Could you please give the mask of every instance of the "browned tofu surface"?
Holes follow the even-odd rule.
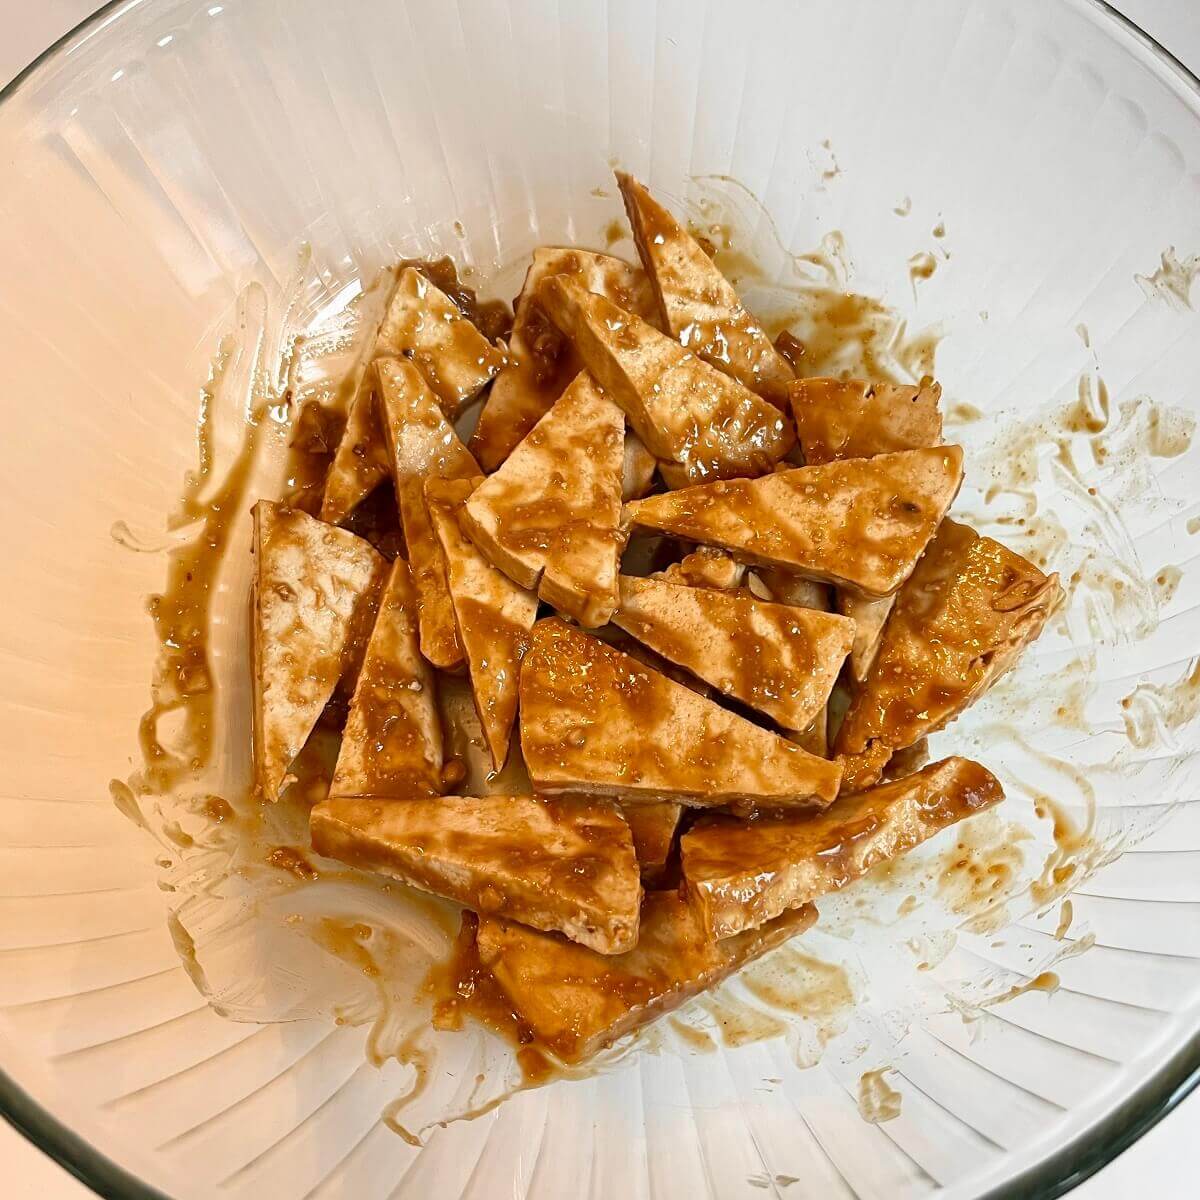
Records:
[[[705,587],[731,591],[741,585],[746,573],[746,567],[724,551],[713,547],[700,547],[684,556],[679,562],[670,565],[651,577],[674,583],[681,583],[691,587]]]
[[[791,367],[742,304],[733,287],[699,243],[644,186],[628,174],[618,171],[616,176],[642,263],[654,286],[667,332],[707,362],[779,408],[787,407],[787,386],[795,379]]]
[[[434,393],[448,419],[453,420],[461,410],[496,374],[504,364],[504,357],[462,313],[453,300],[438,288],[419,269],[409,266],[401,271],[381,326],[377,342],[377,354],[403,357],[415,366]]]
[[[760,929],[716,942],[707,936],[695,911],[674,892],[653,892],[644,897],[638,946],[622,956],[602,956],[554,935],[540,933],[513,922],[494,918],[480,919],[477,935],[478,959],[492,974],[535,1039],[566,1063],[577,1063],[638,1028],[675,1009],[700,992],[719,983],[750,962],[808,929],[817,916],[812,906],[788,912]]]
[[[848,758],[864,755],[870,769],[848,766],[848,772],[860,785],[896,751],[943,727],[986,691],[1016,660],[1023,649],[1038,636],[1062,594],[1056,576],[1047,576],[1018,554],[962,524],[947,519],[897,598],[874,665],[855,695],[837,737],[836,750]]]
[[[940,386],[931,380],[915,386],[826,378],[810,378],[793,381],[789,388],[791,406],[806,465],[818,465],[839,459],[869,457],[877,454],[936,446],[941,440]]]
[[[538,929],[557,931],[602,955],[622,954],[637,944],[641,888],[632,839],[622,815],[609,802],[579,798],[541,799],[530,796],[445,797],[384,800],[330,798],[313,807],[311,818],[312,845],[320,853],[366,870],[378,872],[466,905],[481,914],[495,913]]]
[[[301,750],[343,674],[368,611],[372,615],[389,568],[387,561],[362,539],[302,512],[261,500],[254,507],[254,577],[252,597],[252,636],[254,673],[253,740],[256,791],[266,800],[277,799],[293,759]]]
[[[376,360],[377,398],[380,426],[396,488],[397,502],[416,594],[421,650],[430,663],[441,669],[451,669],[464,662],[450,598],[444,555],[432,526],[423,495],[424,478],[470,478],[478,474],[477,464],[444,415],[437,398],[415,366],[404,359],[384,357]]]
[[[520,675],[521,739],[527,767],[537,791],[547,794],[574,792],[613,796],[626,802],[669,799],[704,808],[745,801],[782,806],[824,807],[837,793],[842,769],[730,712],[597,639],[553,618],[538,622]]]
[[[850,669],[854,679],[860,682],[866,678],[878,652],[884,629],[895,603],[895,594],[880,598],[869,598],[845,591],[839,591],[836,602],[838,611],[855,622],[855,636],[850,655]]]
[[[704,817],[681,840],[683,873],[688,897],[699,913],[704,927],[715,938],[726,938],[771,921],[781,913],[841,888],[882,862],[899,856],[956,822],[1003,800],[1002,786],[987,769],[965,758],[950,758],[903,778],[839,800],[822,812],[809,815],[764,815],[748,822],[724,817]]]
[[[369,797],[432,795],[442,791],[443,741],[437,706],[435,676],[418,650],[415,594],[407,564],[401,558],[392,564],[352,700],[329,795]]]
[[[583,367],[569,340],[551,322],[535,300],[536,287],[544,277],[560,274],[576,277],[588,291],[603,294],[616,305],[649,321],[655,320],[656,306],[648,280],[640,269],[614,256],[571,248],[543,247],[536,249],[516,307],[507,365],[499,372],[488,395],[469,445],[486,473],[494,472],[550,408]]]
[[[792,426],[777,409],[642,320],[564,275],[544,279],[536,291],[539,304],[570,339],[584,364],[606,393],[623,409],[641,440],[659,460],[676,466],[691,482],[757,474],[770,469],[795,444]]]
[[[387,450],[378,419],[375,370],[371,365],[364,373],[351,404],[345,428],[326,477],[320,516],[322,520],[335,524],[343,523],[364,499],[389,475]]]
[[[624,506],[624,522],[722,548],[743,561],[787,569],[876,597],[888,595],[907,578],[960,488],[963,473],[961,447],[945,446],[781,471],[755,479],[720,481],[646,498]]]
[[[620,607],[613,619],[617,625],[672,662],[686,668],[722,692],[767,715],[786,729],[806,730],[824,706],[854,638],[854,623],[836,615],[762,601],[748,595],[657,580],[620,576]]]
[[[671,853],[683,811],[681,803],[668,801],[649,802],[622,806],[622,812],[631,831],[635,852],[643,880],[651,883],[660,877]]]
[[[517,707],[520,668],[537,612],[537,595],[518,585],[486,559],[460,528],[459,512],[479,480],[427,480],[424,489],[426,504],[445,559],[447,577],[459,640],[464,650],[476,704],[497,772],[504,766]]]
[[[463,795],[527,795],[533,792],[520,748],[519,739],[510,739],[509,754],[504,766],[499,772],[495,770],[487,740],[478,714],[469,677],[443,674],[438,680],[437,699],[443,733],[448,789]]]
[[[620,533],[624,447],[624,414],[597,387],[588,374],[582,371],[496,472],[479,485],[460,511],[463,528],[490,562],[525,589],[537,589],[541,598],[589,628],[607,624],[616,606],[618,561],[624,538]]]

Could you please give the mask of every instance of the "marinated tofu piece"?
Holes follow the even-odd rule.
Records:
[[[321,854],[362,869],[382,873],[417,888],[459,902],[481,914],[498,913],[536,929],[556,931],[602,955],[623,954],[637,944],[641,887],[631,834],[620,812],[608,801],[575,798],[543,799],[530,796],[445,797],[386,800],[330,798],[314,806],[310,820],[313,847]]]
[[[442,792],[443,742],[436,701],[436,686],[433,673],[419,651],[415,595],[407,563],[401,558],[392,564],[352,700],[330,789],[331,796],[384,797],[434,795]]]
[[[665,658],[697,675],[720,691],[765,714],[787,730],[804,731],[823,708],[855,636],[852,622],[841,616],[758,600],[749,595],[621,575],[620,605],[613,622]]]
[[[787,408],[787,386],[794,381],[794,372],[761,327],[745,309],[732,286],[700,244],[644,186],[628,174],[617,171],[616,176],[642,263],[654,286],[666,331],[710,364],[779,408]]]
[[[589,628],[607,624],[616,606],[618,562],[624,539],[620,531],[624,426],[624,413],[598,389],[588,373],[582,371],[496,472],[477,487],[460,511],[463,528],[491,563],[524,588],[537,591],[541,598]]]
[[[677,802],[659,801],[622,806],[622,813],[629,827],[642,879],[651,884],[661,878],[671,853],[684,807]]]
[[[833,591],[828,585],[784,569],[763,567],[753,573],[761,582],[766,592],[765,598],[778,603],[825,612],[833,611]]]
[[[900,780],[840,799],[821,813],[806,816],[764,815],[750,822],[722,817],[703,817],[680,841],[686,894],[699,914],[704,929],[714,938],[728,938],[770,922],[782,913],[841,888],[879,864],[902,855],[954,823],[1003,800],[1002,786],[988,770],[973,761],[953,756]]]
[[[818,465],[842,459],[869,457],[880,454],[936,446],[942,438],[941,386],[929,379],[916,386],[825,378],[809,378],[792,381],[789,388],[790,403],[806,465]]]
[[[634,432],[626,430],[623,447],[622,488],[622,500],[626,502],[644,497],[651,490],[657,465],[657,461]]]
[[[537,595],[519,586],[486,559],[460,528],[459,513],[479,480],[428,480],[423,493],[445,559],[448,583],[459,639],[465,654],[476,705],[497,772],[505,765],[518,699],[518,679],[537,611]]]
[[[412,362],[436,396],[447,418],[453,421],[466,404],[495,376],[504,364],[504,357],[463,314],[451,299],[415,267],[409,266],[401,271],[378,335],[377,354],[401,357]]]
[[[1056,576],[1048,576],[1018,554],[962,524],[947,519],[898,596],[873,667],[853,699],[837,737],[835,749],[848,760],[848,773],[861,787],[880,771],[892,753],[945,726],[978,698],[1013,665],[1024,648],[1036,639],[1063,594]]]
[[[909,575],[960,488],[963,472],[961,447],[945,446],[781,471],[752,480],[724,480],[651,497],[625,505],[623,522],[725,549],[735,557],[752,564],[783,568],[876,598],[891,594]]]
[[[261,500],[254,506],[254,578],[252,588],[252,647],[254,672],[253,749],[256,792],[263,798],[274,802],[285,784],[289,767],[304,745],[369,628],[389,563],[362,539],[299,511]]]
[[[334,524],[345,522],[355,510],[389,474],[388,454],[378,418],[375,369],[371,365],[364,373],[352,401],[345,428],[326,477],[320,515],[323,521]]]
[[[536,249],[516,305],[507,365],[498,373],[482,410],[470,446],[486,473],[495,471],[549,409],[584,366],[571,343],[548,318],[534,298],[539,282],[552,275],[574,276],[586,290],[603,295],[620,308],[653,323],[658,309],[650,285],[642,270],[614,256],[570,248],[542,247]]]
[[[652,578],[694,587],[714,588],[721,590],[734,590],[742,584],[746,573],[746,567],[724,551],[711,547],[700,547],[679,561],[654,574]]]
[[[376,361],[379,418],[391,470],[417,598],[421,651],[429,662],[442,670],[451,669],[463,663],[463,651],[459,641],[447,582],[445,558],[425,505],[423,482],[425,478],[472,478],[478,474],[478,465],[444,414],[435,396],[414,364],[402,359],[385,357]]]
[[[928,379],[916,387],[823,378],[796,380],[790,387],[791,404],[806,464],[816,465],[841,459],[867,457],[885,453],[936,446],[941,440],[940,385]],[[875,600],[844,592],[838,596],[838,611],[856,621],[857,632],[850,658],[852,676],[861,683],[871,668],[893,602],[891,598]]]
[[[790,911],[764,927],[718,942],[708,937],[695,911],[674,892],[653,892],[644,898],[638,946],[622,956],[603,956],[555,936],[537,932],[508,920],[481,918],[476,936],[479,961],[501,986],[517,1014],[538,1041],[564,1063],[579,1063],[618,1039],[682,1005],[688,999],[726,979],[748,963],[810,928],[817,916],[811,907]]]
[[[477,711],[469,677],[444,675],[438,680],[437,699],[443,734],[445,759],[443,774],[448,789],[466,795],[530,795],[533,791],[520,749],[519,739],[511,740],[508,758],[499,773],[495,770],[487,740]]]
[[[741,802],[780,806],[823,807],[838,793],[841,766],[822,759],[728,711],[621,652],[553,617],[537,623],[520,678],[521,737],[525,760],[536,790],[542,794],[581,793],[612,796],[625,802],[675,800],[698,807],[715,807]]]
[[[544,279],[537,289],[537,300],[553,321],[571,339],[583,363],[605,392],[623,409],[644,445],[667,467],[674,465],[690,482],[759,474],[772,468],[795,443],[792,428],[777,409],[648,324],[565,275]]]

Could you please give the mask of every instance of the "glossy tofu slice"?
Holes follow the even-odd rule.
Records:
[[[732,286],[699,243],[644,186],[628,174],[617,171],[616,176],[643,266],[653,283],[667,332],[723,373],[780,408],[787,408],[787,387],[794,379],[794,372],[767,335],[745,309]]]
[[[263,799],[276,801],[293,759],[299,753],[338,684],[359,641],[365,642],[389,565],[366,541],[304,513],[262,500],[254,506],[254,578],[252,587],[253,741],[256,790]]]
[[[657,461],[634,432],[626,430],[623,446],[622,489],[622,499],[626,502],[644,497],[651,490],[657,465]]]
[[[569,337],[588,371],[624,412],[648,450],[667,465],[674,465],[690,481],[760,474],[781,459],[795,442],[792,428],[777,409],[648,324],[570,278],[557,275],[543,280],[537,290],[537,300],[557,326]]]
[[[637,944],[641,893],[640,880],[629,827],[615,807],[606,801],[582,799],[541,799],[530,796],[449,797],[426,799],[375,800],[330,798],[313,807],[310,821],[313,846],[320,854],[401,880],[411,886],[454,900],[482,914],[498,913],[536,929],[556,931],[602,955],[622,954]]]
[[[720,481],[651,497],[625,505],[624,522],[722,548],[745,562],[783,568],[876,597],[890,594],[907,578],[957,493],[963,477],[962,448],[946,446],[782,471],[751,480]]]
[[[444,555],[432,526],[423,495],[424,478],[470,478],[478,474],[478,466],[444,414],[433,392],[413,363],[398,358],[380,358],[375,363],[380,424],[396,489],[397,501],[417,598],[421,651],[430,663],[441,669],[450,669],[464,662],[449,592]]]
[[[446,760],[444,775],[450,789],[464,795],[528,795],[534,792],[525,766],[518,739],[512,740],[507,760],[499,773],[495,770],[487,740],[477,711],[469,677],[443,674],[438,680],[437,698],[442,727]]]
[[[577,1063],[721,982],[750,962],[810,928],[817,916],[812,906],[787,913],[766,926],[719,942],[709,938],[694,910],[673,891],[647,894],[642,907],[640,934],[636,948],[620,956],[602,956],[563,939],[496,918],[481,918],[476,936],[479,960],[491,973],[537,1041],[565,1063]]]
[[[746,567],[724,551],[711,547],[702,546],[651,577],[672,583],[680,583],[688,586],[732,590],[739,587],[745,578]]]
[[[1023,649],[1038,636],[1062,595],[1056,576],[1048,576],[1018,554],[962,524],[947,519],[898,596],[873,667],[853,699],[836,740],[837,753],[869,763],[870,770],[852,772],[857,785],[861,787],[895,750],[905,748],[954,719],[1013,665]]]
[[[855,637],[849,658],[851,674],[855,680],[861,683],[867,676],[878,652],[886,625],[895,603],[896,594],[880,598],[866,597],[847,591],[838,591],[836,602],[838,612],[855,622]]]
[[[640,269],[614,256],[570,248],[540,247],[535,251],[516,306],[507,364],[496,377],[469,444],[485,472],[494,472],[551,407],[583,367],[570,341],[555,327],[535,300],[535,292],[542,279],[559,274],[576,278],[586,290],[601,294],[620,308],[652,322],[656,319],[657,306],[648,280]]]
[[[721,817],[703,817],[680,841],[686,892],[709,934],[724,939],[763,925],[783,913],[845,886],[877,865],[901,855],[956,822],[1003,800],[1002,786],[986,768],[965,758],[949,758],[906,777],[839,800],[821,813],[806,816],[764,815],[750,822]]]
[[[536,615],[538,602],[536,594],[516,584],[488,561],[460,528],[459,514],[477,481],[429,479],[425,484],[425,501],[446,562],[447,577],[460,642],[464,650],[476,705],[497,772],[504,766],[518,701],[518,679]]]
[[[762,713],[787,730],[807,730],[825,704],[855,637],[853,622],[841,616],[761,601],[749,595],[622,575],[620,579],[620,607],[612,619],[621,628],[670,661],[687,669],[719,690]]]
[[[664,801],[644,803],[625,805],[621,810],[631,832],[636,856],[643,881],[654,882],[661,877],[671,853],[684,807],[676,802]]]
[[[345,428],[326,477],[320,516],[323,521],[334,524],[343,523],[366,497],[387,478],[389,471],[388,456],[378,417],[376,388],[377,379],[373,364],[364,372],[351,404]]]
[[[505,358],[462,313],[452,300],[415,267],[408,267],[401,271],[380,329],[377,345],[377,354],[403,357],[413,363],[436,396],[446,417],[452,422],[462,409],[504,366]]]
[[[523,588],[537,590],[541,598],[589,628],[607,624],[616,606],[618,562],[624,539],[620,532],[624,428],[624,414],[595,384],[587,373],[582,371],[497,471],[478,486],[461,510],[461,525],[487,558]]]
[[[407,563],[400,558],[392,564],[352,700],[330,789],[332,796],[386,797],[440,794],[442,790],[443,741],[437,706],[435,678],[418,647],[416,599]]]
[[[930,380],[915,386],[826,378],[810,378],[792,381],[789,388],[790,403],[806,465],[818,465],[841,459],[868,457],[884,453],[935,446],[941,442],[940,385]]]
[[[520,677],[521,737],[526,764],[537,791],[546,794],[577,792],[612,796],[626,802],[671,799],[702,808],[741,802],[783,806],[823,807],[838,793],[840,766],[822,759],[728,711],[621,652],[553,617],[537,623]]]

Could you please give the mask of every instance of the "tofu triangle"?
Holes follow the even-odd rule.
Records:
[[[408,565],[403,559],[396,559],[384,590],[353,696],[330,789],[332,796],[387,797],[437,794],[442,791],[443,742],[433,672],[419,652],[415,595]]]
[[[459,526],[459,512],[478,481],[427,479],[424,486],[426,505],[445,560],[448,585],[459,639],[465,654],[475,702],[496,770],[504,768],[518,702],[518,680],[531,629],[537,616],[537,594],[516,584],[484,557]]]
[[[389,563],[366,542],[345,530],[328,525],[305,513],[262,500],[254,506],[254,576],[252,598],[252,633],[254,672],[253,746],[256,790],[264,799],[277,800],[291,763],[303,747],[354,654],[368,633]]]
[[[787,360],[777,350],[766,333],[744,308],[735,290],[695,237],[638,181],[624,172],[615,172],[641,260],[655,290],[667,332],[708,363],[781,409],[787,409],[787,387],[796,378]]]
[[[537,589],[541,598],[589,628],[607,624],[616,606],[624,448],[624,414],[596,385],[588,374],[582,371],[499,469],[473,491],[460,513],[463,528],[490,561],[525,589]]]
[[[315,805],[310,818],[312,841],[317,852],[366,870],[381,872],[417,888],[454,900],[479,913],[499,913],[537,929],[558,932],[604,956],[629,951],[637,944],[641,889],[630,829],[613,804],[600,800],[495,795],[483,797],[455,796],[390,801],[332,798]]]
[[[431,664],[443,670],[458,666],[463,660],[448,584],[444,554],[430,522],[423,494],[423,479],[472,477],[478,474],[478,465],[442,411],[436,397],[416,367],[405,359],[385,357],[377,360],[374,370],[377,377],[379,418],[395,484],[396,495],[417,601],[417,612],[421,651]]]
[[[750,595],[645,578],[620,576],[620,607],[613,622],[663,657],[698,676],[723,693],[763,713],[784,728],[801,732],[809,727],[826,702],[853,642],[854,623],[846,617],[762,601]]]
[[[553,321],[570,339],[587,369],[607,394],[624,410],[635,431],[652,454],[691,481],[760,474],[780,460],[795,442],[792,427],[776,408],[647,323],[598,294],[587,291],[576,279],[559,275],[541,281],[536,298]]]
[[[783,568],[875,598],[891,594],[907,579],[960,488],[963,474],[962,447],[944,446],[786,470],[751,480],[719,481],[646,498],[624,506],[624,522],[722,548],[750,564]]]
[[[738,716],[597,639],[554,617],[538,622],[522,668],[520,684],[521,741],[534,789],[545,794],[577,792],[612,796],[625,801],[676,799],[692,806],[715,807],[741,802],[778,806],[824,807],[836,796],[841,778],[840,765],[820,758]]]

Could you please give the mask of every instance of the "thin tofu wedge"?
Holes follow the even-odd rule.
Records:
[[[868,457],[880,454],[936,446],[941,440],[940,385],[930,380],[914,386],[825,378],[810,378],[793,381],[789,389],[791,406],[806,464],[817,465],[841,459]]]
[[[324,523],[302,512],[260,500],[253,509],[255,570],[252,593],[252,638],[254,671],[253,750],[256,791],[264,800],[277,800],[292,761],[301,750],[337,686],[359,639],[365,640],[390,564],[366,542],[346,531]]]
[[[475,702],[491,753],[495,770],[501,770],[507,759],[510,736],[517,709],[519,673],[537,613],[537,595],[519,586],[489,562],[463,532],[459,523],[459,512],[478,481],[428,479],[425,484],[425,499],[444,558],[459,640],[465,652]]]
[[[657,461],[634,432],[626,430],[623,447],[622,490],[622,499],[626,502],[644,497],[651,489],[657,467]]]
[[[879,864],[902,855],[949,826],[1003,800],[1003,789],[994,776],[977,762],[955,757],[933,764],[905,778],[839,800],[819,814],[809,816],[765,815],[752,821],[706,816],[682,837],[681,850],[686,893],[709,935],[726,939],[763,925],[785,912],[841,888]]]
[[[874,780],[892,753],[945,726],[978,698],[1013,665],[1024,648],[1036,639],[1063,594],[1056,576],[1048,576],[1018,554],[962,524],[947,519],[898,596],[873,667],[851,702],[835,743],[837,753],[865,764],[864,770],[852,762],[848,771],[859,788]]]
[[[408,267],[401,271],[380,329],[377,345],[377,354],[403,357],[415,365],[436,396],[445,415],[451,422],[498,372],[505,363],[504,357],[462,313],[452,300],[415,267]]]
[[[833,611],[833,590],[827,585],[783,569],[773,568],[762,568],[754,573],[766,591],[766,598],[778,603],[825,612]]]
[[[726,480],[651,497],[625,505],[623,522],[725,549],[735,557],[752,564],[780,567],[874,597],[890,595],[909,575],[960,488],[963,472],[961,447],[946,446],[782,471],[751,480]]]
[[[453,791],[466,795],[531,795],[533,791],[520,749],[519,739],[511,744],[507,760],[501,772],[495,771],[487,741],[476,707],[469,677],[444,675],[438,680],[437,697],[443,733],[446,762],[444,776]]]
[[[588,291],[603,295],[620,308],[652,322],[656,319],[656,303],[647,278],[639,268],[611,255],[568,248],[542,247],[536,249],[516,305],[507,365],[498,374],[482,410],[469,446],[487,473],[495,471],[549,409],[578,374],[583,365],[569,340],[552,324],[534,297],[541,280],[555,274],[575,277]]]
[[[667,332],[719,370],[778,407],[787,408],[787,387],[795,378],[790,365],[742,305],[734,289],[697,240],[631,175],[615,172],[642,263],[653,284]]]
[[[388,875],[414,887],[457,901],[480,913],[503,913],[506,917],[541,930],[556,931],[602,955],[624,954],[637,944],[641,893],[639,872],[629,828],[616,808],[605,801],[582,799],[542,799],[531,796],[453,797],[388,801],[330,798],[313,807],[310,823],[313,846],[321,854],[360,868]]]
[[[525,589],[536,589],[541,598],[589,628],[607,624],[616,606],[618,562],[624,539],[620,532],[624,427],[624,413],[597,387],[586,371],[580,374],[500,467],[473,492],[461,510],[462,527],[489,560]]]
[[[689,998],[729,977],[748,963],[808,929],[816,919],[815,908],[793,910],[758,930],[717,942],[706,934],[695,911],[673,891],[648,893],[643,904],[637,948],[621,956],[600,955],[553,935],[540,933],[504,919],[481,918],[475,940],[480,964],[489,970],[534,1038],[564,1063],[579,1063],[618,1039],[684,1004]]]
[[[605,392],[622,408],[647,449],[666,465],[673,465],[691,482],[759,474],[772,468],[795,443],[792,428],[777,409],[648,324],[565,275],[544,279],[536,291],[538,301],[557,326],[571,339],[583,363]]]
[[[700,547],[679,561],[654,574],[652,578],[689,586],[731,590],[738,588],[745,578],[746,567],[725,552],[713,547]]]
[[[853,641],[854,622],[836,615],[758,600],[750,595],[621,575],[620,605],[613,622],[665,658],[695,674],[722,692],[761,712],[788,730],[806,730],[824,707]]]
[[[738,716],[559,619],[549,618],[536,624],[520,680],[521,738],[526,764],[536,790],[544,794],[581,793],[611,796],[626,802],[672,800],[699,807],[716,807],[736,803],[824,808],[839,791],[841,768]]]
[[[655,882],[661,877],[671,853],[684,807],[676,802],[660,801],[622,806],[622,813],[630,829],[641,876],[644,882]]]
[[[331,796],[382,797],[433,795],[442,792],[443,738],[438,715],[434,675],[419,651],[415,595],[407,563],[400,559],[393,562],[355,688],[330,789]]]
[[[423,494],[424,478],[470,478],[478,475],[478,465],[445,416],[435,396],[416,367],[406,360],[384,357],[375,362],[380,423],[392,474],[417,598],[421,651],[430,663],[443,670],[451,669],[464,662],[447,581],[444,555],[430,521]]]
[[[791,404],[806,464],[817,465],[841,459],[867,457],[885,453],[936,446],[941,440],[940,385],[930,380],[916,387],[824,378],[796,380],[790,387]],[[855,643],[850,656],[851,674],[860,682],[866,677],[875,658],[893,599],[869,599],[849,593],[839,593],[837,610],[857,621]]]
[[[327,474],[320,515],[322,521],[339,525],[387,478],[389,471],[388,456],[378,417],[376,391],[377,382],[374,367],[370,365],[364,373],[352,402],[344,431]]]

